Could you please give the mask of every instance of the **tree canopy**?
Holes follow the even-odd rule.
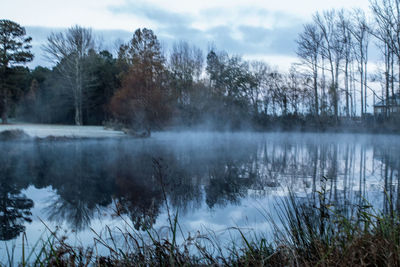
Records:
[[[127,44],[122,45],[119,51],[118,60],[126,66],[126,70],[123,74],[121,89],[112,98],[110,107],[113,114],[116,118],[139,130],[144,130],[149,133],[151,128],[160,126],[162,122],[166,120],[168,112],[167,103],[167,91],[165,85],[165,69],[164,64],[165,60],[161,50],[161,46],[155,34],[150,30],[145,28],[136,30],[131,41]]]
[[[9,103],[9,100],[13,97],[15,92],[17,89],[15,81],[15,77],[21,69],[17,67],[29,62],[33,59],[33,55],[30,51],[31,47],[30,43],[32,38],[26,36],[25,28],[14,22],[9,20],[2,19],[0,22],[0,102],[1,116],[3,124],[7,123]]]

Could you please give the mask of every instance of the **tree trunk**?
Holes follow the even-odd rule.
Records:
[[[364,113],[364,92],[363,87],[364,83],[363,78],[364,80],[363,69],[363,64],[361,61],[360,67],[361,65],[360,74],[360,100],[361,112],[360,116],[363,117]]]
[[[352,65],[351,68],[351,75],[350,73],[351,78],[350,85],[351,85],[352,99],[352,116],[355,117],[356,117],[357,106],[356,97],[356,87],[355,76],[354,65]]]
[[[368,57],[367,59],[367,54],[365,55],[364,66],[364,112],[367,113],[367,63]]]
[[[315,114],[318,118],[319,114],[319,110],[318,93],[318,71],[317,66],[315,66],[314,73],[314,86],[315,102]]]
[[[3,125],[8,124],[7,116],[6,112],[2,112],[2,117],[1,115],[2,119],[2,123]]]
[[[81,77],[80,58],[76,56],[75,63],[75,90],[74,94],[75,100],[74,98],[75,110],[75,124],[79,126],[82,125],[82,81]]]
[[[1,111],[2,124],[7,124],[8,122],[8,115],[7,104],[7,100],[5,97],[2,102],[3,102],[2,113]]]
[[[398,75],[398,81],[399,85],[398,83],[397,93],[400,94],[400,57],[398,57],[398,66],[399,70]]]
[[[389,76],[390,68],[390,56],[389,47],[390,46],[386,45],[385,66],[385,80],[386,98],[385,117],[388,118],[389,116],[389,98],[390,80]]]
[[[334,67],[331,59],[329,59],[330,61],[331,71],[330,69],[331,75],[331,83],[329,93],[332,97],[333,103],[331,103],[331,105],[333,104],[335,120],[336,118],[336,104],[335,106],[336,99],[335,92],[336,90],[335,85],[336,87],[335,76]]]
[[[321,109],[321,113],[325,114],[326,102],[326,85],[325,70],[325,64],[323,56],[322,58],[322,91]]]
[[[359,49],[360,47],[360,59],[359,63],[360,81],[360,99],[361,113],[360,115],[362,119],[364,116],[364,92],[366,91],[364,87],[364,61],[363,44],[361,40],[360,44]]]
[[[350,110],[349,105],[349,81],[348,68],[349,62],[347,57],[346,56],[345,71],[345,83],[346,101],[346,117],[349,117]]]
[[[391,88],[392,96],[393,98],[395,93],[394,90],[394,55],[393,51],[390,52],[391,56],[390,66],[391,72],[391,78],[390,76],[391,84]]]
[[[338,80],[339,78],[339,62],[336,62],[335,76],[334,87],[334,109],[336,122],[338,121],[339,117],[339,106],[338,108],[339,96],[338,92],[339,86]]]
[[[77,105],[75,112],[75,123],[77,126],[81,126],[82,124],[82,113],[81,109],[79,105]]]
[[[77,103],[75,101],[75,125],[80,125],[79,114],[79,108]]]
[[[82,115],[81,106],[79,102],[79,97],[77,96],[75,96],[74,106],[75,110],[75,125],[79,125],[78,126],[82,125],[82,120],[81,122]]]

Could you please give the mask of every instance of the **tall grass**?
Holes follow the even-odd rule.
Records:
[[[271,220],[275,230],[275,247],[284,247],[291,252],[284,256],[292,265],[307,266],[400,266],[400,219],[398,211],[393,210],[386,214],[375,210],[365,199],[347,209],[343,209],[343,206],[328,202],[326,189],[323,185],[321,190],[311,196],[300,198],[291,192],[277,211],[279,218],[279,224],[275,221]]]

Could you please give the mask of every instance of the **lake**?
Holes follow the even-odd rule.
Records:
[[[0,261],[4,260],[6,247],[15,247],[16,253],[20,250],[23,231],[31,247],[39,239],[46,236],[46,228],[65,234],[72,245],[89,245],[93,243],[94,232],[101,234],[107,225],[111,229],[131,227],[141,231],[152,228],[161,229],[168,224],[168,214],[178,214],[179,222],[183,232],[212,231],[224,239],[230,226],[262,232],[271,231],[271,226],[265,217],[265,212],[274,216],[274,206],[291,191],[303,196],[320,189],[322,182],[327,189],[329,199],[338,205],[345,205],[366,199],[378,210],[400,209],[398,169],[400,165],[400,137],[387,135],[347,134],[279,133],[256,133],[166,132],[153,134],[150,139],[109,139],[46,141],[16,141],[0,143],[0,253]]]

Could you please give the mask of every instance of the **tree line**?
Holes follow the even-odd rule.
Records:
[[[90,29],[79,26],[74,26],[62,32],[51,34],[41,49],[52,64],[51,68],[39,66],[31,70],[22,65],[34,59],[30,49],[31,38],[26,36],[25,29],[18,24],[8,20],[0,20],[0,105],[2,121],[6,123],[9,116],[15,116],[27,121],[42,123],[64,123],[80,125],[97,125],[101,124],[122,125],[137,131],[147,131],[175,126],[205,126],[228,129],[305,126],[320,127],[339,124],[347,118],[369,119],[368,108],[381,101],[381,120],[395,117],[400,78],[400,0],[370,0],[371,16],[367,16],[362,10],[331,10],[313,14],[311,23],[305,24],[296,41],[299,63],[293,64],[289,71],[282,72],[262,61],[249,61],[237,55],[230,55],[225,51],[210,47],[206,53],[199,48],[184,41],[175,42],[170,50],[163,48],[154,32],[145,28],[136,30],[131,40],[119,47],[118,51],[100,50],[101,46]],[[379,50],[383,65],[370,72],[369,53],[374,42]]]

